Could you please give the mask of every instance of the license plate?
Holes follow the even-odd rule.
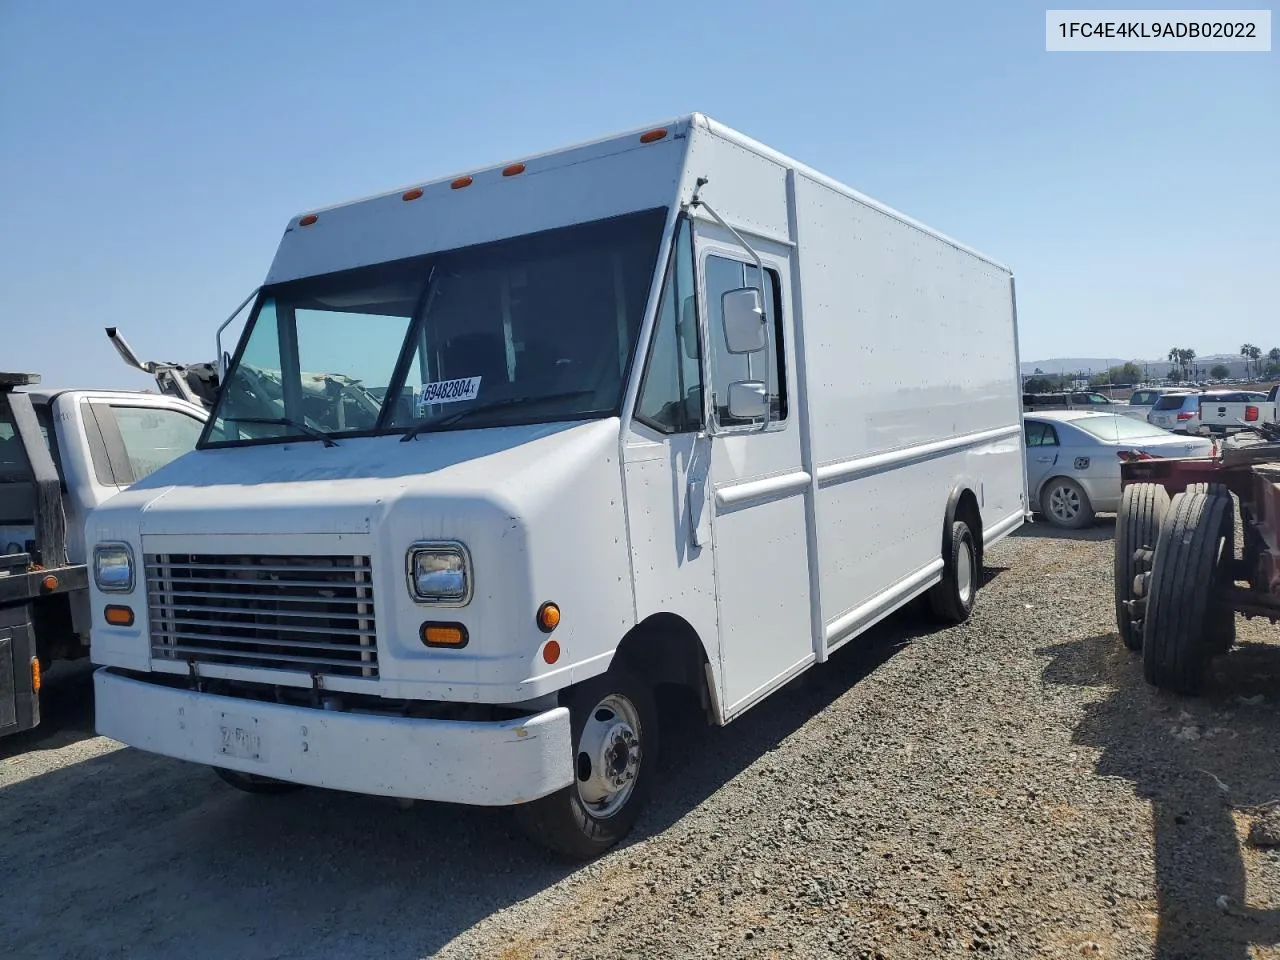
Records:
[[[256,719],[223,715],[219,728],[217,751],[220,755],[257,761],[262,761],[264,757],[261,733]]]

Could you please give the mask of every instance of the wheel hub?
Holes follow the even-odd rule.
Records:
[[[584,726],[577,750],[577,788],[583,804],[597,817],[606,818],[617,812],[631,795],[638,775],[642,757],[641,733],[637,710],[629,700],[619,695],[612,695],[601,700],[591,712]]]
[[[1075,490],[1065,486],[1060,486],[1053,489],[1050,496],[1050,509],[1057,519],[1070,522],[1077,516],[1080,510],[1080,499]]]

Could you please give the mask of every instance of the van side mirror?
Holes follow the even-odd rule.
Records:
[[[723,326],[727,349],[733,354],[750,354],[763,350],[766,344],[765,316],[759,289],[751,287],[743,287],[725,292],[722,297]]]
[[[732,418],[750,420],[762,419],[767,413],[769,400],[765,383],[761,381],[735,381],[728,384],[728,412]]]

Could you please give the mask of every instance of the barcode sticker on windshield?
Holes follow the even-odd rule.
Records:
[[[471,377],[423,384],[417,399],[419,410],[431,404],[450,403],[473,400],[478,396],[481,377]]]

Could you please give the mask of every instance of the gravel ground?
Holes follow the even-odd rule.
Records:
[[[990,577],[970,623],[935,633],[908,612],[721,731],[698,726],[674,712],[655,798],[631,843],[586,868],[561,864],[523,842],[504,812],[421,804],[405,810],[387,802],[320,791],[266,799],[237,794],[201,768],[131,751],[92,735],[85,671],[50,678],[46,726],[0,744],[0,956],[35,958],[410,958],[887,957],[1280,958],[1280,853],[1247,845],[1249,830],[1272,834],[1259,807],[1280,797],[1280,656],[1274,626],[1240,622],[1240,648],[1222,660],[1206,696],[1188,701],[1155,694],[1113,633],[1110,578],[1112,521],[1063,537],[1037,524],[989,552]]]

